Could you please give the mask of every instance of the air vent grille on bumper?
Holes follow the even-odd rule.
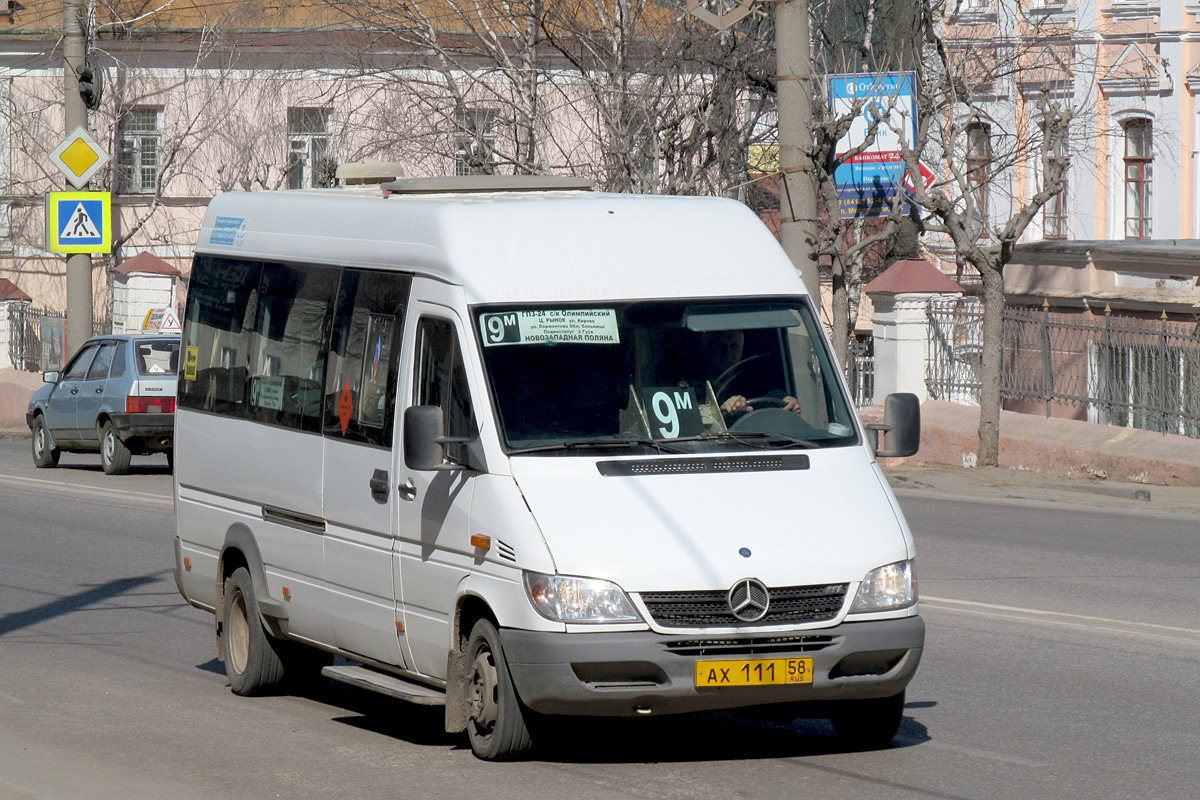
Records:
[[[769,607],[765,617],[753,623],[744,622],[734,616],[729,606],[726,590],[673,592],[643,592],[640,597],[655,622],[664,627],[742,627],[776,625],[827,621],[835,618],[842,607],[848,584],[842,584],[769,588]]]

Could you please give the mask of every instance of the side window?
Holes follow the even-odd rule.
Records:
[[[264,423],[313,432],[321,431],[329,327],[341,270],[324,267],[267,263],[262,266],[254,328],[249,338],[249,418]]]
[[[125,342],[120,342],[117,346],[111,367],[109,373],[109,378],[119,378],[125,376],[127,355],[126,354],[129,344]]]
[[[182,407],[242,418],[246,413],[247,361],[249,336],[253,326],[262,266],[260,262],[197,256],[194,262],[185,316],[185,352],[192,356],[196,369],[185,371],[179,384],[179,402]]]
[[[396,404],[396,381],[405,311],[411,280],[408,276],[394,273],[346,269],[342,273],[331,333],[324,424],[325,436],[391,448]]]
[[[96,345],[90,345],[81,350],[66,369],[61,380],[82,380],[86,374],[93,357],[98,349]]]
[[[464,363],[454,325],[447,320],[434,318],[421,318],[417,333],[414,396],[414,405],[436,405],[442,409],[444,420],[444,435],[451,437],[474,437],[478,432],[473,413]],[[446,445],[446,455],[451,461],[465,462],[465,444]]]
[[[95,380],[103,380],[108,377],[110,368],[115,352],[119,345],[115,343],[106,343],[101,346],[91,366],[88,371],[86,380],[90,381]]]

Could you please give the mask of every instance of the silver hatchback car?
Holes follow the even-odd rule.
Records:
[[[179,334],[102,335],[88,340],[62,371],[44,372],[45,384],[31,398],[26,417],[32,433],[32,454],[35,465],[40,468],[57,466],[61,452],[99,452],[105,474],[127,474],[132,454],[165,452],[172,467],[175,401],[180,342]]]

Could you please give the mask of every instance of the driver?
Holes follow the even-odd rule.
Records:
[[[737,388],[735,381],[739,376],[737,368],[743,361],[744,335],[740,330],[705,331],[701,336],[701,348],[707,359],[715,390],[725,397],[718,396],[721,410],[726,415],[741,414],[755,410],[744,395],[729,392]],[[796,398],[778,391],[767,395],[774,398],[778,393],[780,405],[783,409],[799,415],[801,411],[800,403]]]

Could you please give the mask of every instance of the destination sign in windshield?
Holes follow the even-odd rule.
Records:
[[[618,344],[619,338],[616,311],[612,309],[531,309],[496,313],[485,313],[480,316],[484,346],[572,343],[595,344]]]

